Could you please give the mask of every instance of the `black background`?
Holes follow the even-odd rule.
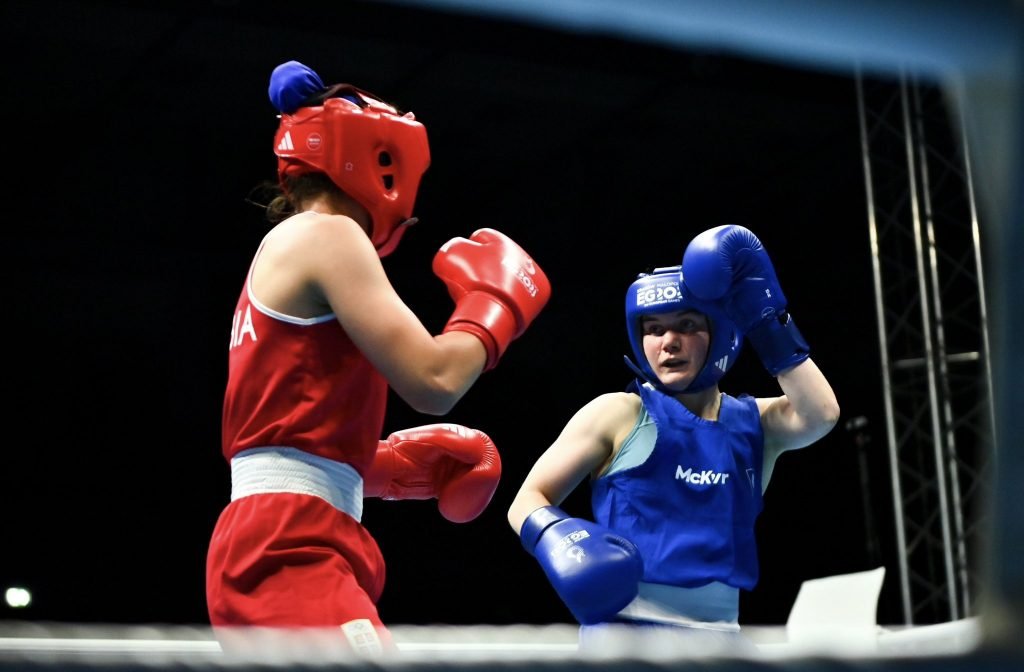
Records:
[[[452,308],[446,290],[429,270],[434,251],[448,239],[486,225],[505,232],[530,252],[552,280],[553,298],[531,328],[445,419],[487,431],[503,455],[504,477],[488,512],[460,526],[442,520],[433,502],[367,502],[364,519],[388,559],[388,582],[379,608],[386,623],[569,623],[571,618],[508,526],[504,514],[527,470],[582,403],[628,383],[622,309],[625,287],[646,267],[678,263],[687,240],[706,227],[742,223],[759,235],[773,259],[792,311],[844,410],[840,425],[817,445],[780,458],[758,527],[763,576],[757,589],[742,596],[741,623],[783,624],[802,580],[887,565],[879,622],[899,622],[890,476],[882,426],[881,378],[853,73],[803,69],[708,51],[687,51],[371,2],[276,3],[11,2],[3,8],[6,299],[7,429],[0,507],[0,583],[30,587],[35,601],[23,612],[0,607],[1,618],[92,623],[206,623],[203,569],[208,536],[230,492],[228,469],[220,454],[219,423],[232,312],[251,256],[267,228],[260,210],[245,201],[252,188],[275,174],[272,138],[277,122],[265,92],[272,68],[284,60],[300,59],[329,82],[346,81],[378,93],[426,123],[433,157],[416,208],[420,221],[384,265],[397,291],[433,332],[439,332]],[[777,387],[748,348],[721,387],[729,393],[778,394]],[[413,412],[393,395],[383,432],[439,421]],[[869,421],[865,470],[846,422],[860,415]],[[590,515],[585,486],[562,505],[573,514]]]

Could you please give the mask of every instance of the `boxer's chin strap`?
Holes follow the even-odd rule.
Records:
[[[677,394],[677,392],[670,390],[656,378],[652,379],[649,375],[642,371],[629,357],[624,355],[624,361],[628,368],[639,378],[649,383],[659,391],[666,394],[671,395]]]

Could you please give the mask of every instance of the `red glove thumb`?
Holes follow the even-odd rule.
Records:
[[[441,514],[451,522],[460,523],[468,522],[476,518],[486,509],[496,490],[501,474],[501,462],[499,454],[492,440],[485,434],[478,430],[461,427],[460,435],[463,431],[468,432],[468,440],[464,443],[454,443],[448,447],[449,453],[457,459],[471,465],[468,469],[458,469],[453,471],[449,480],[442,486],[438,495],[438,507]]]

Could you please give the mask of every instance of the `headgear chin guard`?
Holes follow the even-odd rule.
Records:
[[[341,189],[364,207],[372,217],[371,240],[381,258],[394,250],[407,227],[413,223],[412,212],[421,179],[430,164],[429,147],[425,128],[411,112],[403,114],[374,95],[348,84],[337,84],[311,94],[295,111],[281,110],[280,123],[274,139],[279,181],[284,189],[288,178],[314,172],[323,172]]]
[[[625,357],[626,363],[633,372],[663,392],[670,394],[698,392],[715,385],[734,364],[742,345],[742,336],[735,324],[715,305],[687,295],[680,281],[681,266],[655,268],[651,273],[641,273],[628,289],[626,295],[626,320],[627,334],[637,364]],[[705,362],[699,373],[684,390],[670,390],[664,386],[649,364],[643,346],[642,316],[660,314],[688,310],[694,310],[708,317],[711,337]]]

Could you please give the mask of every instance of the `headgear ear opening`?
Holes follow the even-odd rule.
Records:
[[[742,345],[742,337],[736,325],[716,306],[687,295],[680,279],[681,266],[658,267],[647,273],[640,273],[627,290],[625,306],[627,334],[636,362],[632,362],[627,355],[625,359],[627,365],[639,377],[653,385],[658,389],[671,394],[682,392],[697,392],[715,385],[734,364]],[[642,316],[694,309],[708,317],[711,330],[711,337],[705,363],[699,373],[685,390],[667,390],[651,367],[643,350]]]

